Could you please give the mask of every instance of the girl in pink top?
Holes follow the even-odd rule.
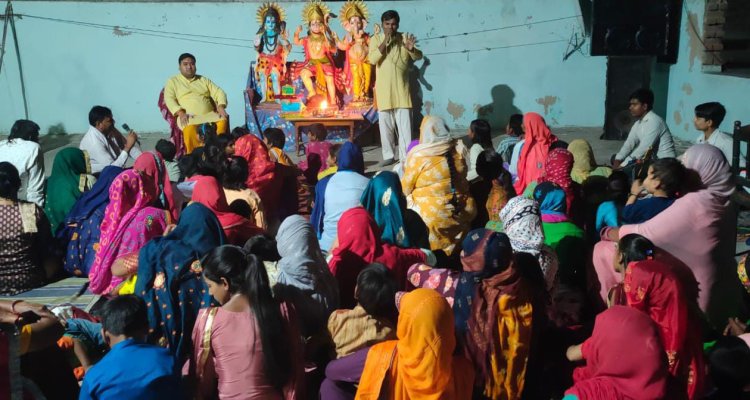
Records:
[[[196,268],[203,268],[203,275],[210,293],[222,306],[201,309],[192,334],[194,353],[185,371],[198,382],[195,397],[205,399],[289,399],[304,398],[298,386],[301,382],[302,363],[295,360],[302,353],[299,333],[290,322],[287,308],[274,300],[263,264],[253,255],[245,253],[240,247],[226,245],[216,248],[207,254]]]

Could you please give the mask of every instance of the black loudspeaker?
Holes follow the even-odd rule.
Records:
[[[598,56],[657,56],[659,61],[672,63],[676,62],[677,57],[680,23],[682,7],[682,0],[593,0],[592,8],[591,33],[591,55]]]

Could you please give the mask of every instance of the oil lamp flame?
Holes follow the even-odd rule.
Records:
[[[321,103],[320,109],[321,111],[325,111],[326,110],[328,105],[326,100]]]

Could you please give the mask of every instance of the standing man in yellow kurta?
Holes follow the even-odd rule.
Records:
[[[178,60],[180,73],[168,79],[164,89],[164,100],[169,111],[176,117],[178,127],[182,129],[186,154],[190,154],[194,149],[203,145],[203,135],[199,135],[199,127],[205,123],[216,123],[216,130],[219,135],[227,132],[228,124],[228,115],[226,111],[227,100],[225,92],[209,79],[204,76],[196,74],[196,61],[194,56],[188,52],[180,55]]]
[[[395,163],[396,139],[398,133],[398,155],[403,163],[406,158],[406,150],[411,140],[412,131],[411,120],[411,110],[412,106],[408,74],[409,68],[413,62],[422,58],[422,52],[415,47],[416,39],[412,34],[398,32],[400,18],[398,13],[392,9],[382,14],[381,20],[382,26],[382,33],[375,29],[375,34],[370,40],[368,61],[376,67],[375,93],[378,111],[383,160],[377,166],[382,167]]]

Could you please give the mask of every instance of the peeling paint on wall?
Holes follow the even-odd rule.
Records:
[[[683,127],[685,131],[688,131],[689,127],[689,123],[686,122]]]
[[[682,123],[682,116],[680,111],[678,110],[676,110],[673,115],[676,126]]]
[[[425,115],[429,115],[431,114],[431,110],[434,105],[435,104],[431,101],[425,101],[424,104]]]
[[[685,24],[685,29],[687,30],[688,38],[688,45],[690,50],[689,59],[689,71],[692,71],[696,59],[699,59],[702,55],[703,49],[703,45],[701,42],[702,33],[694,31],[693,26],[697,30],[702,24],[698,21],[698,17],[696,13],[690,12],[688,14],[689,23]]]
[[[505,0],[501,10],[501,16],[504,17],[513,17],[516,15],[515,0]]]
[[[454,120],[455,121],[461,118],[465,112],[466,110],[464,106],[460,104],[456,103],[453,102],[449,100],[448,103],[446,110],[452,116]]]
[[[688,83],[684,83],[681,88],[683,92],[687,94],[687,95],[691,95],[693,93],[693,89],[691,85]]]
[[[558,97],[556,96],[544,96],[546,97],[536,99],[536,102],[544,107],[544,115],[548,115],[550,107],[556,103],[558,99]]]

